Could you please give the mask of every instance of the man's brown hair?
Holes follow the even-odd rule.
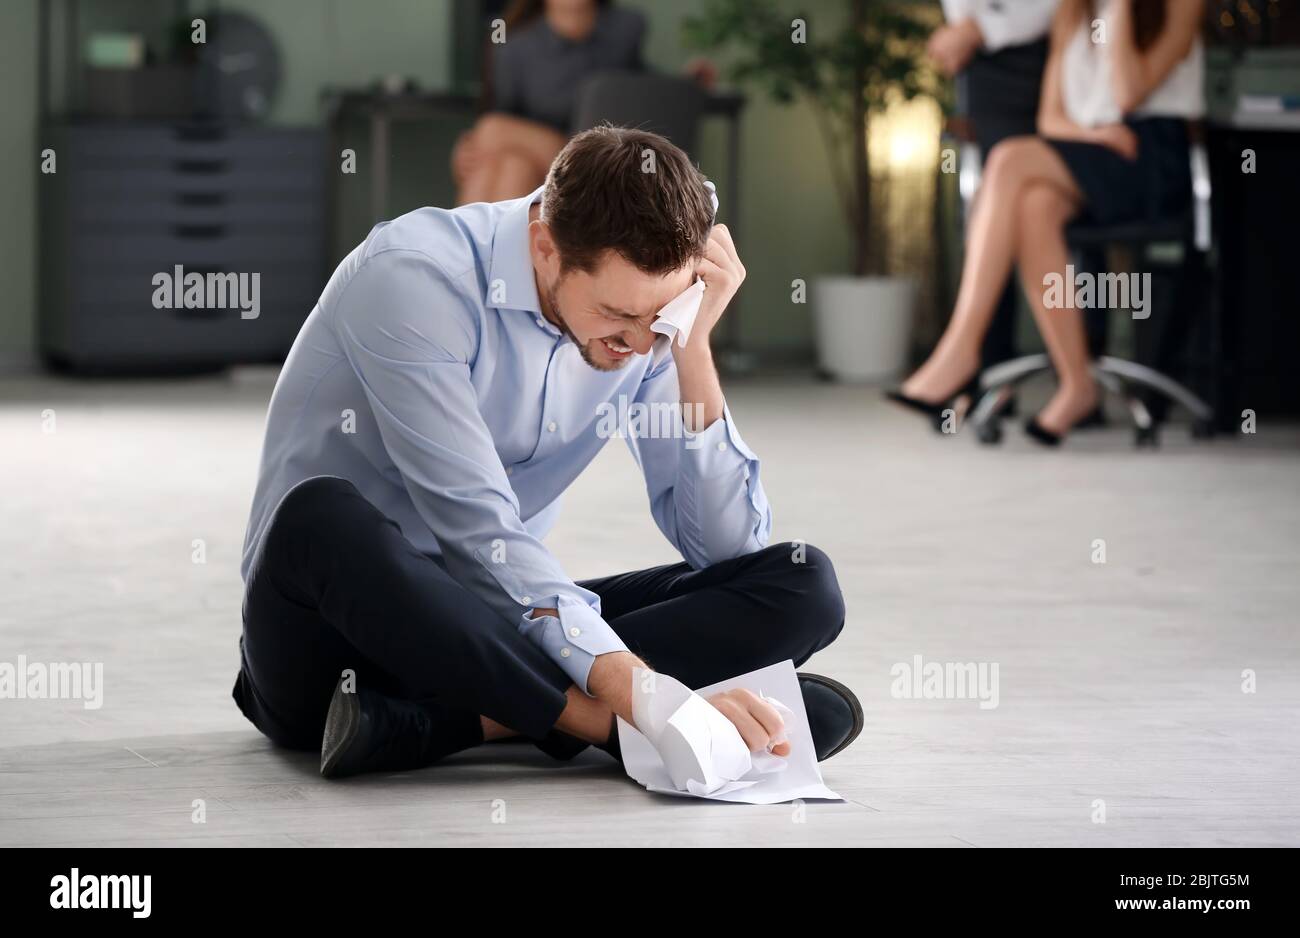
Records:
[[[713,207],[704,176],[693,166],[685,153],[665,138],[646,131],[602,125],[574,136],[555,159],[546,178],[541,214],[558,245],[563,270],[593,271],[605,251],[612,249],[643,272],[659,275],[670,273],[703,256],[713,221]]]

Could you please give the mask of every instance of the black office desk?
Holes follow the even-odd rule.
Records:
[[[327,122],[334,140],[338,140],[341,121],[353,117],[363,117],[369,121],[371,150],[370,169],[370,206],[372,219],[377,222],[388,217],[390,137],[392,123],[401,120],[434,120],[446,117],[471,118],[478,112],[479,96],[469,91],[442,91],[389,94],[375,91],[344,91],[326,90],[323,95],[327,112]],[[724,213],[727,223],[734,227],[738,225],[739,179],[739,119],[747,99],[743,94],[734,91],[712,92],[706,98],[705,115],[725,118],[728,122],[727,163],[728,206]]]
[[[1222,430],[1238,432],[1244,408],[1261,415],[1300,417],[1300,384],[1293,358],[1300,345],[1300,286],[1295,279],[1295,231],[1300,222],[1300,182],[1294,170],[1300,163],[1300,114],[1239,115],[1208,121],[1210,161],[1212,167],[1214,242],[1218,265],[1214,322],[1220,366],[1216,405]],[[1241,172],[1245,148],[1256,152],[1256,174]]]

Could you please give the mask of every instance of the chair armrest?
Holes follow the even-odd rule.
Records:
[[[1207,145],[1207,130],[1205,122],[1200,120],[1188,120],[1189,155],[1193,198],[1194,243],[1197,250],[1204,252],[1209,250],[1211,243],[1211,210],[1212,188]]]
[[[974,141],[960,144],[958,163],[959,189],[967,219],[975,196],[980,186],[982,178],[982,151]]]
[[[1209,251],[1211,244],[1211,209],[1212,187],[1207,148],[1203,142],[1194,142],[1190,148],[1191,175],[1192,183],[1194,219],[1194,242],[1197,249],[1202,252]]]

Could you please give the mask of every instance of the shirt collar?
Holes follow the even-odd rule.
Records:
[[[488,275],[488,289],[485,305],[492,308],[521,310],[541,315],[541,307],[529,247],[529,208],[541,199],[544,187],[539,187],[529,196],[515,200],[504,211],[497,224],[492,243],[492,251]],[[492,301],[495,296],[503,296],[503,301],[499,304]],[[504,290],[498,291],[498,281]]]

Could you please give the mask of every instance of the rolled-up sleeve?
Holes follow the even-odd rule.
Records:
[[[477,318],[471,302],[431,257],[417,251],[388,249],[365,261],[329,311],[344,353],[364,389],[386,450],[417,510],[438,541],[449,573],[543,650],[584,692],[595,656],[627,648],[601,616],[599,596],[574,584],[544,545],[528,533],[519,517],[519,504],[478,407],[469,367],[477,347]],[[555,608],[560,616],[528,617],[533,608]]]
[[[672,422],[655,419],[633,421],[626,433],[627,443],[645,478],[652,514],[658,527],[691,566],[697,569],[767,547],[772,521],[770,506],[760,479],[760,459],[743,441],[727,404],[721,417],[696,434],[685,430],[679,416]],[[680,394],[675,364],[669,353],[642,380],[635,401],[645,413],[664,412],[665,408],[679,415]],[[666,425],[677,429],[672,433],[661,432]]]

